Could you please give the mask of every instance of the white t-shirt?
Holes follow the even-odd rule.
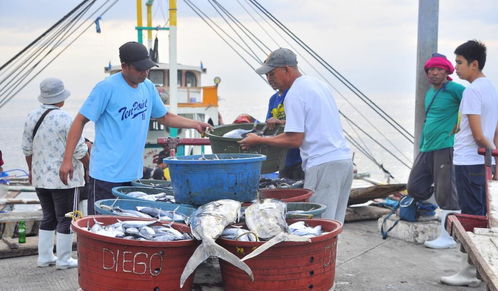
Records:
[[[468,114],[480,115],[482,131],[487,140],[493,144],[493,140],[496,127],[498,124],[498,94],[495,88],[487,78],[482,77],[475,80],[464,90],[462,99],[459,110],[461,116],[460,131],[455,135],[454,156],[453,161],[455,165],[477,165],[484,164],[484,156],[477,154],[478,146],[474,140],[469,124]]]
[[[284,103],[286,117],[285,132],[293,132],[304,133],[304,140],[300,148],[302,160],[302,168],[305,170],[317,165],[332,161],[348,159],[351,159],[351,152],[344,136],[340,121],[338,110],[330,89],[325,83],[313,77],[307,76],[302,76],[296,79],[287,93]]]

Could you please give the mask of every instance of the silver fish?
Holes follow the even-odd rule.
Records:
[[[233,240],[246,241],[258,241],[258,238],[256,234],[246,229],[245,229],[238,227],[227,227],[223,232],[221,235],[224,238]]]
[[[187,263],[180,278],[180,287],[182,287],[187,279],[201,263],[211,256],[216,256],[232,264],[246,272],[250,276],[251,280],[254,280],[253,274],[250,268],[236,256],[214,242],[222,233],[226,226],[236,222],[240,216],[241,202],[228,199],[222,199],[205,204],[199,207],[192,215],[189,220],[190,227],[193,235],[197,240],[202,240],[202,242],[193,254]]]
[[[254,257],[260,254],[274,245],[280,242],[287,241],[295,241],[299,242],[306,241],[310,242],[309,238],[302,237],[288,233],[288,226],[285,219],[286,215],[286,204],[281,201],[273,199],[265,199],[261,202],[258,202],[251,205],[245,210],[245,219],[247,227],[259,237],[263,239],[269,239],[268,241],[260,246],[241,260],[244,261]]]
[[[253,131],[251,130],[253,129],[234,129],[224,134],[223,137],[230,138],[242,138],[243,135],[248,133]]]
[[[152,240],[154,236],[156,233],[151,227],[147,226],[142,226],[144,227],[140,228],[139,233],[142,237],[148,240]]]
[[[139,228],[153,224],[157,222],[157,220],[143,221],[135,220],[137,221],[132,220],[129,220],[121,222],[121,224],[123,228],[127,228],[132,227]]]
[[[158,208],[148,207],[138,206],[136,207],[138,211],[146,214],[151,216],[155,218],[159,218],[162,220],[166,219],[167,220],[181,221],[185,221],[187,217],[186,215],[176,212],[177,209],[176,209],[172,211],[167,210],[163,210]]]
[[[115,206],[112,211],[116,214],[120,216],[127,216],[136,217],[147,218],[151,218],[151,216],[145,213],[129,209],[123,209],[119,207]]]
[[[131,191],[133,192],[126,193],[126,195],[131,197],[140,198],[148,195],[147,193],[140,191]]]
[[[289,225],[289,233],[301,236],[311,237],[315,237],[323,234],[322,228],[321,224],[314,227],[307,226],[304,221],[299,221]]]

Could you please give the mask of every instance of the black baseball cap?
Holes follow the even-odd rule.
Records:
[[[119,48],[119,54],[121,62],[133,65],[137,69],[142,71],[150,69],[152,67],[157,66],[157,64],[150,59],[149,54],[147,48],[143,45],[137,42],[128,42],[124,44]]]

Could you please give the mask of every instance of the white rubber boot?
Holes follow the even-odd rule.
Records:
[[[37,267],[47,267],[56,264],[57,257],[53,254],[54,240],[55,231],[49,231],[40,229],[38,235],[38,252]]]
[[[81,200],[79,203],[78,208],[81,212],[84,217],[86,217],[88,214],[88,201],[86,198],[85,200]]]
[[[460,211],[448,210],[441,210],[440,217],[441,222],[440,223],[440,230],[439,235],[435,240],[429,241],[425,241],[424,244],[426,247],[435,249],[439,249],[454,248],[457,244],[454,239],[450,236],[448,232],[446,231],[445,226],[446,219],[448,214],[453,213],[460,213]]]
[[[72,234],[67,234],[57,233],[56,240],[56,246],[57,256],[56,269],[62,270],[60,269],[76,268],[78,265],[78,260],[71,258],[73,240],[72,239]]]
[[[476,268],[468,263],[467,255],[464,255],[461,263],[462,269],[454,275],[448,276],[444,276],[440,278],[441,283],[452,286],[461,286],[476,287],[480,286],[481,282],[476,276]]]

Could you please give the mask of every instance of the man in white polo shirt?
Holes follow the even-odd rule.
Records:
[[[327,208],[322,217],[343,222],[348,201],[353,177],[352,155],[342,131],[338,110],[330,89],[325,83],[311,76],[303,76],[298,70],[296,55],[289,49],[281,48],[272,52],[260,68],[255,71],[260,74],[265,74],[269,82],[282,92],[288,89],[284,104],[286,119],[284,133],[273,137],[263,137],[252,134],[240,141],[242,147],[246,148],[259,144],[292,148],[299,147],[301,152],[302,166],[305,173],[305,182],[304,187],[315,191],[310,201],[325,204]]]

